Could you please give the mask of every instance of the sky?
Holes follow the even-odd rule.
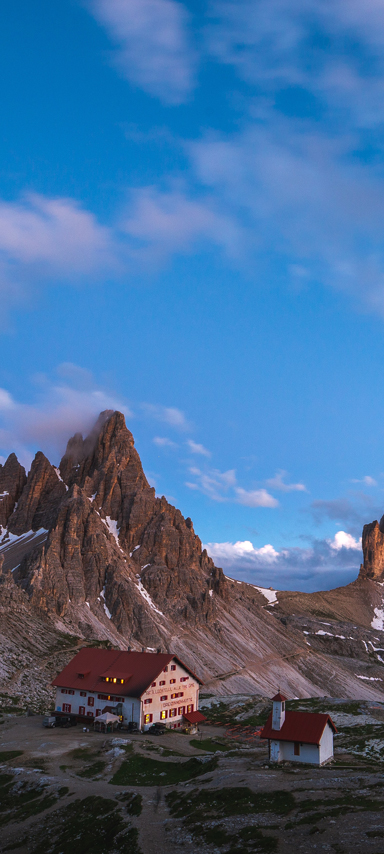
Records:
[[[123,410],[150,483],[193,520],[195,531],[227,575],[263,586],[312,591],[350,583],[360,570],[362,526],[384,513],[383,393],[384,319],[384,5],[378,0],[153,0],[15,0],[3,8],[0,35],[2,133],[0,151],[0,464],[14,450],[27,469],[38,448],[57,463],[72,432],[88,430],[102,409]]]

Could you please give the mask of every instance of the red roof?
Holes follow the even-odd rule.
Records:
[[[173,661],[177,662],[188,673],[201,684],[201,680],[176,656],[170,654],[83,648],[51,683],[55,686],[97,692],[119,696],[140,697],[160,675],[165,667]],[[126,679],[123,684],[106,682],[101,679],[103,675]]]
[[[206,720],[206,718],[201,712],[197,711],[194,711],[189,713],[185,713],[183,716],[190,724],[199,723]]]
[[[283,696],[279,691],[272,699],[272,701],[278,701],[282,702],[286,701],[286,697]]]
[[[272,712],[270,715],[263,729],[260,734],[260,738],[274,739],[284,741],[297,742],[318,745],[328,722],[334,732],[338,732],[330,716],[326,714],[292,711],[287,711],[285,715],[285,720],[280,730],[276,730],[272,729]]]

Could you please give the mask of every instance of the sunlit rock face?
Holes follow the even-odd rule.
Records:
[[[360,572],[360,578],[371,579],[381,582],[384,578],[384,515],[379,522],[375,521],[364,526],[362,537],[362,544],[364,559]]]

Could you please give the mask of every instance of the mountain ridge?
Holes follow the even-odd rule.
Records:
[[[58,469],[39,451],[27,475],[13,453],[0,470],[0,639],[3,661],[0,671],[0,691],[22,697],[49,698],[49,678],[65,654],[70,655],[75,643],[108,643],[120,648],[171,649],[197,670],[214,693],[269,693],[279,684],[286,693],[300,696],[323,695],[383,698],[384,674],[379,648],[384,616],[381,587],[384,536],[378,522],[364,527],[363,541],[364,563],[357,580],[346,587],[315,594],[280,592],[274,605],[255,586],[226,578],[204,550],[190,520],[150,487],[122,413],[105,411],[87,438],[76,433],[69,441]],[[21,619],[28,628],[21,643],[17,638]],[[12,658],[25,659],[25,667],[16,668]],[[39,686],[36,694],[30,672]]]

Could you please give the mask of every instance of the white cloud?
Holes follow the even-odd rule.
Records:
[[[41,449],[49,456],[54,454],[55,460],[63,453],[68,439],[75,432],[89,432],[100,412],[106,410],[120,410],[128,417],[133,417],[131,412],[124,401],[116,395],[97,385],[91,375],[85,385],[86,372],[79,368],[76,374],[76,365],[71,365],[72,373],[77,376],[77,382],[65,382],[47,377],[40,377],[35,402],[31,404],[25,404],[11,399],[13,405],[6,408],[0,408],[0,448],[7,453],[15,451],[23,463],[28,467],[33,455],[34,450]],[[63,371],[68,373],[70,367],[66,364]]]
[[[352,484],[353,483],[361,483],[368,486],[373,486],[371,487],[377,486],[377,481],[373,478],[372,477],[367,475],[360,479],[351,479]]]
[[[153,438],[153,443],[159,447],[164,447],[173,448],[177,447],[177,444],[171,440],[165,437],[159,437],[157,436]]]
[[[362,539],[356,540],[353,536],[348,533],[344,531],[340,530],[335,535],[334,539],[327,541],[332,549],[338,551],[343,548],[348,549],[352,549],[356,550],[361,551],[362,545]]]
[[[263,488],[256,490],[246,490],[238,486],[235,490],[237,503],[239,503],[249,507],[265,507],[274,508],[278,506],[279,504],[278,500],[276,499]]]
[[[358,552],[361,546],[344,532],[339,532],[333,541],[316,540],[307,548],[291,547],[277,550],[270,544],[257,548],[249,541],[210,543],[204,545],[217,566],[221,566],[230,577],[260,586],[283,590],[301,590],[309,592],[327,589],[349,583],[357,577],[360,563]]]
[[[216,469],[212,469],[208,471],[202,471],[198,468],[194,466],[189,468],[189,472],[196,478],[195,482],[186,482],[186,486],[191,489],[200,491],[215,501],[221,502],[228,501],[230,496],[230,490],[236,485],[236,477],[235,470],[229,470],[222,472]]]
[[[106,30],[110,38],[118,47],[112,58],[125,78],[145,91],[168,104],[178,104],[187,100],[194,83],[195,56],[188,37],[189,15],[182,3],[171,0],[89,0],[88,6],[96,19]]]
[[[266,482],[267,486],[284,492],[299,491],[307,492],[305,485],[301,483],[285,483],[284,478],[287,474],[287,472],[283,470],[278,470],[273,478],[268,479]]]
[[[0,410],[11,410],[15,408],[15,403],[12,397],[8,391],[4,389],[0,388]]]
[[[146,403],[142,403],[140,407],[147,416],[156,420],[166,423],[177,430],[184,431],[189,429],[190,425],[184,413],[179,409],[175,407],[167,407],[160,405]]]
[[[172,253],[192,251],[198,242],[208,241],[219,246],[230,256],[235,257],[239,254],[241,228],[235,220],[217,210],[212,199],[206,196],[199,198],[191,198],[183,188],[176,187],[166,191],[161,191],[155,187],[140,187],[131,192],[130,211],[121,218],[120,227],[129,237],[132,243],[132,251],[145,262],[157,263]]]
[[[191,439],[188,439],[186,443],[191,453],[204,456],[208,458],[211,457],[210,451],[206,449],[203,445],[195,442]]]

